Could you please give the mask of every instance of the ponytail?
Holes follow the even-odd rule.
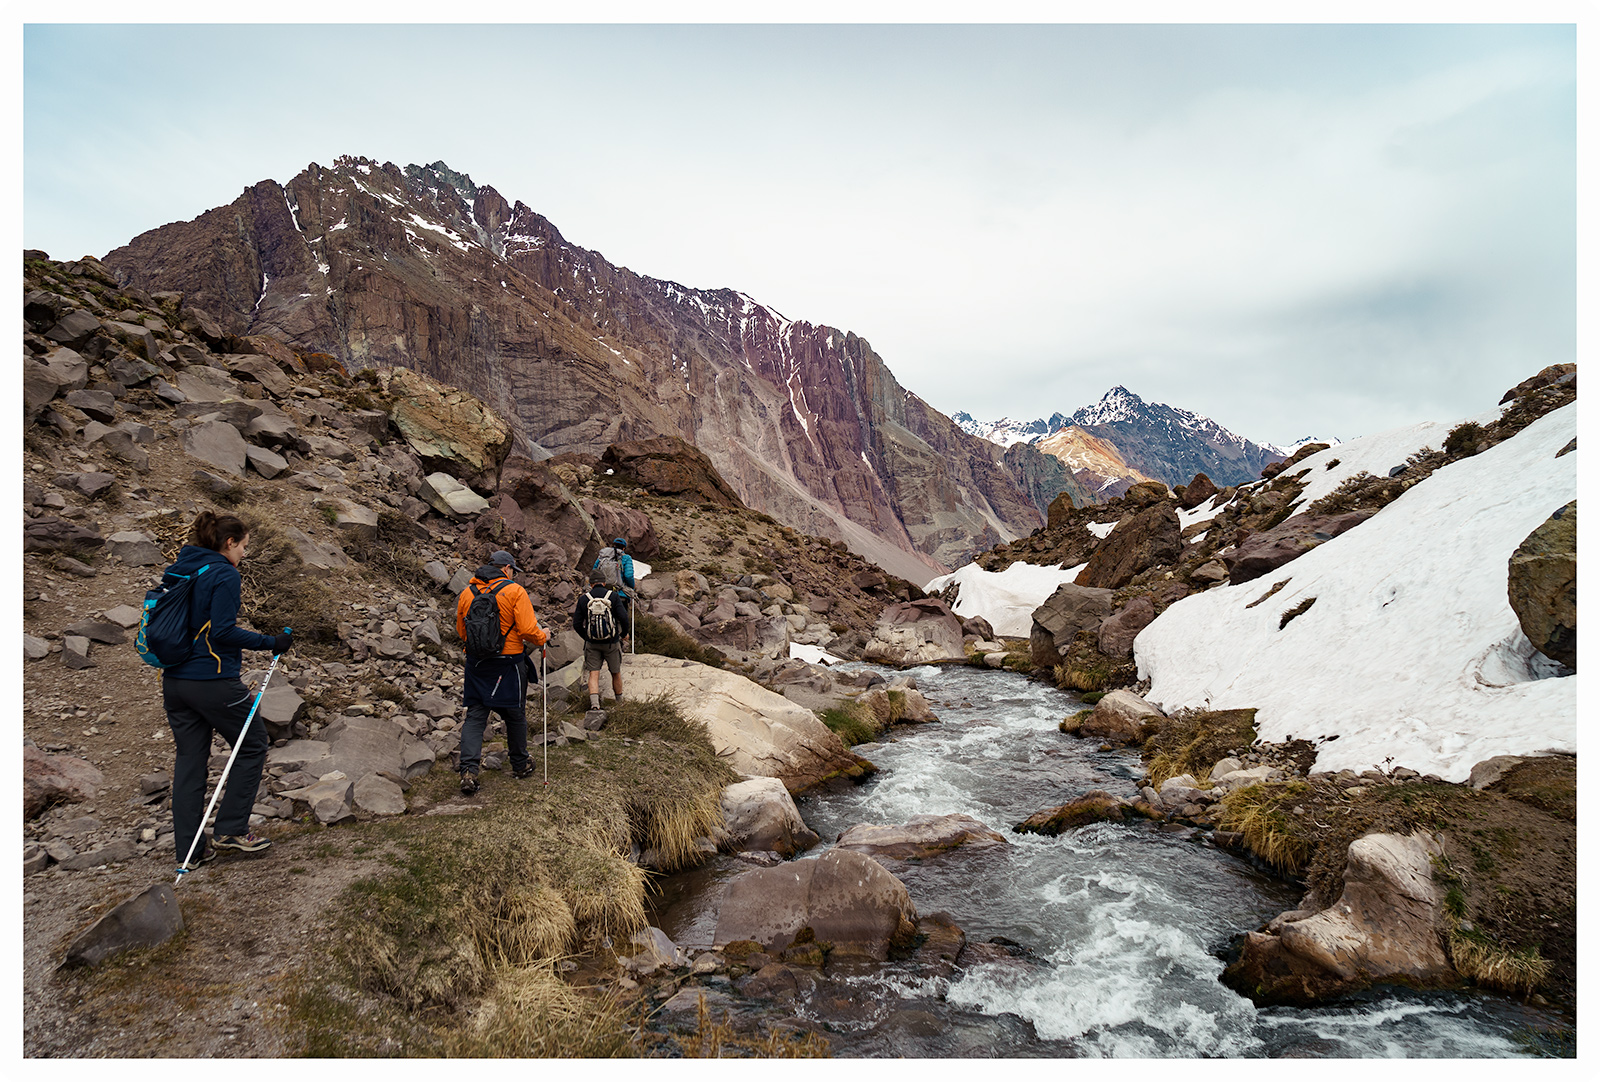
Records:
[[[249,532],[242,520],[233,515],[219,515],[210,510],[204,510],[197,516],[192,526],[189,541],[193,544],[220,552],[225,542],[242,540]]]

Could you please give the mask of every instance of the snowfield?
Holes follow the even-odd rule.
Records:
[[[1219,586],[1174,604],[1139,635],[1133,646],[1140,676],[1152,680],[1147,699],[1169,713],[1184,706],[1217,709],[1256,707],[1261,740],[1321,739],[1316,770],[1404,767],[1463,782],[1474,764],[1493,755],[1576,750],[1576,677],[1555,677],[1556,665],[1533,650],[1507,600],[1507,562],[1526,535],[1576,496],[1576,454],[1555,458],[1576,431],[1576,402],[1548,414],[1505,443],[1436,471],[1363,524],[1264,577],[1238,586]],[[1447,425],[1411,427],[1343,444],[1307,459],[1339,458],[1343,468],[1385,473],[1423,443],[1442,441]],[[1316,603],[1280,631],[1281,615],[1310,598]],[[1247,607],[1285,578],[1288,584],[1256,608]]]
[[[953,611],[963,618],[981,616],[989,622],[997,636],[1023,638],[1031,636],[1032,614],[1062,583],[1071,582],[1086,565],[1081,564],[1067,569],[1017,562],[1000,572],[990,572],[970,562],[948,575],[933,579],[923,587],[926,594],[935,595],[952,582],[960,584],[960,591]]]

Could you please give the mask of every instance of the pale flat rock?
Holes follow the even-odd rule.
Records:
[[[126,629],[130,629],[138,625],[142,618],[142,610],[130,605],[120,605],[106,610],[103,614],[106,619]]]
[[[354,805],[359,809],[379,815],[390,815],[403,814],[406,809],[405,797],[400,785],[376,773],[370,773],[359,779],[353,787]]]
[[[648,654],[625,654],[622,676],[629,697],[644,698],[659,694],[674,695],[687,716],[705,724],[714,746],[732,768],[748,776],[780,778],[791,792],[799,792],[855,765],[855,758],[814,713],[738,674],[687,661]]]
[[[194,458],[238,477],[243,474],[247,461],[247,444],[234,426],[223,421],[209,421],[184,430],[183,438],[184,451]]]
[[[489,509],[490,504],[487,500],[447,473],[437,472],[426,476],[418,495],[441,514],[458,519],[474,517]]]
[[[925,858],[956,848],[979,849],[1009,845],[1007,839],[975,818],[962,814],[913,816],[903,825],[856,824],[839,835],[838,848],[852,850],[872,856],[900,859]]]

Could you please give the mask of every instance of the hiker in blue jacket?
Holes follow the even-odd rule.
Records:
[[[631,635],[632,627],[629,611],[632,599],[631,592],[635,590],[634,565],[631,555],[627,552],[628,542],[625,538],[614,538],[612,545],[600,549],[591,571],[597,573],[603,583],[616,590],[623,607],[623,627],[625,634]]]
[[[291,646],[291,634],[264,635],[237,626],[242,581],[237,566],[245,554],[250,535],[238,517],[203,510],[193,523],[190,539],[163,577],[169,587],[184,577],[193,577],[189,616],[192,647],[189,659],[163,670],[163,702],[176,745],[172,788],[174,840],[179,861],[186,857],[196,834],[202,828],[204,793],[214,731],[232,745],[237,742],[251,709],[252,693],[240,680],[242,649],[283,652]],[[255,854],[272,844],[248,828],[269,744],[264,723],[250,725],[217,811],[212,840],[202,843],[195,863],[208,862],[220,849]]]

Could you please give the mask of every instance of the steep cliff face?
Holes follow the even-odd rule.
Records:
[[[1113,443],[1129,467],[1171,486],[1186,484],[1196,473],[1205,472],[1219,486],[1243,484],[1258,479],[1263,467],[1284,457],[1276,448],[1260,445],[1234,433],[1207,417],[1161,403],[1149,403],[1120,385],[1109,390],[1096,405],[1076,410],[1067,421],[1093,436]]]
[[[1042,513],[1048,516],[1048,506],[1058,495],[1065,493],[1073,507],[1082,507],[1095,502],[1095,498],[1085,489],[1067,463],[1053,454],[1041,451],[1035,443],[1017,442],[1006,448],[1004,459],[1008,470]]]
[[[179,290],[233,333],[278,336],[299,350],[331,353],[349,368],[407,366],[469,389],[511,420],[521,450],[535,457],[572,451],[596,454],[618,441],[674,434],[701,447],[746,503],[806,532],[839,539],[896,574],[917,582],[1042,524],[1040,511],[1006,471],[1000,447],[971,436],[903,387],[864,339],[837,329],[789,319],[732,290],[698,290],[637,274],[567,242],[549,220],[442,165],[400,167],[342,157],[329,169],[314,163],[284,186],[268,180],[247,189],[233,204],[141,235],[104,258],[121,282],[148,290]]]

